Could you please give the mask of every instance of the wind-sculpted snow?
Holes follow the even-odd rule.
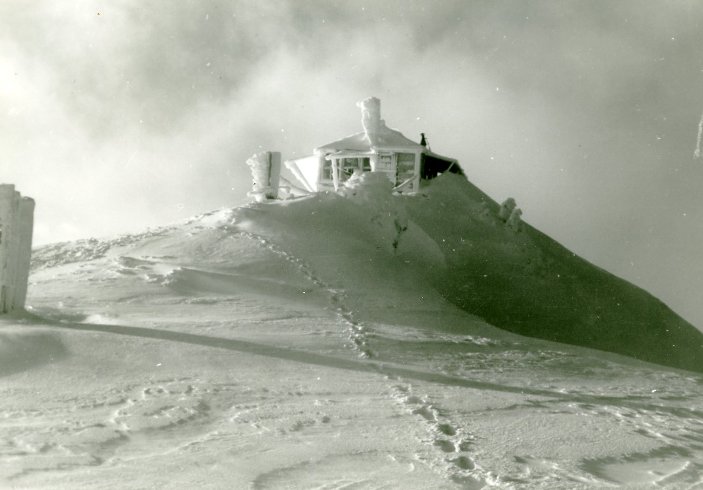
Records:
[[[587,262],[528,225],[523,225],[521,233],[507,233],[492,216],[476,217],[480,201],[489,202],[487,197],[463,179],[447,176],[428,189],[423,203],[408,198],[406,209],[409,216],[440,244],[447,260],[447,270],[433,276],[433,283],[446,298],[464,309],[485,319],[491,324],[521,334],[620,353],[648,361],[696,371],[703,371],[703,333],[688,323],[651,295]]]
[[[375,174],[368,174],[345,190],[345,198],[329,194],[290,204],[240,210],[242,217],[272,240],[279,240],[300,257],[319,265],[322,271],[336,271],[337,279],[356,294],[368,297],[368,284],[378,294],[412,297],[420,282],[426,294],[438,294],[452,303],[498,327],[524,335],[600,349],[666,365],[703,372],[703,334],[646,292],[590,264],[528,225],[507,226],[498,206],[461,176],[447,175],[437,179],[420,196],[392,196]],[[386,283],[390,293],[380,293],[375,286]],[[514,201],[508,200],[510,210],[515,207]],[[373,246],[356,246],[361,241]],[[366,270],[366,277],[359,276],[360,270]]]
[[[95,260],[105,257],[112,248],[124,246],[162,235],[167,232],[165,228],[139,234],[128,235],[106,240],[99,240],[94,238],[72,242],[64,242],[43,246],[33,251],[32,258],[32,269],[39,269],[45,267],[53,267],[58,265]]]
[[[66,348],[58,335],[48,332],[27,332],[20,329],[2,329],[0,333],[0,377],[18,372],[29,370],[43,364],[51,363],[66,356]]]
[[[474,272],[462,261],[474,256],[518,269],[523,276],[538,277],[563,258],[528,227],[513,233],[497,216],[497,205],[480,197],[457,203],[450,199],[473,192],[462,183],[439,178],[441,193],[400,199],[381,189],[385,183],[355,182],[346,189],[346,197],[331,194],[215,212],[145,234],[99,241],[48,246],[38,250],[30,287],[29,314],[0,319],[0,486],[11,488],[433,488],[578,489],[610,487],[692,489],[703,486],[703,377],[697,373],[672,369],[605,352],[515,335],[483,321],[441,287],[447,284],[464,294],[508,294],[488,287],[483,293],[459,279],[481,284],[487,266]]]

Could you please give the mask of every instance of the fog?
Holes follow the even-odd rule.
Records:
[[[702,160],[694,158],[703,101],[703,6],[700,2],[574,1],[397,2],[241,1],[64,2],[4,0],[0,5],[0,97],[5,116],[0,121],[0,181],[9,182],[37,200],[35,239],[41,243],[143,230],[216,208],[244,203],[250,184],[246,158],[260,149],[281,150],[285,159],[310,153],[312,148],[360,130],[357,100],[373,95],[382,99],[382,115],[388,124],[414,139],[425,131],[433,150],[459,159],[469,179],[499,201],[513,195],[528,221],[589,260],[649,290],[701,328],[703,311],[698,298],[703,286]]]

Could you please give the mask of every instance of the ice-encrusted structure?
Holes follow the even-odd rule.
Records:
[[[511,212],[506,224],[509,228],[515,232],[519,232],[521,228],[521,222],[522,210],[516,207]]]
[[[253,190],[249,192],[249,196],[254,198],[257,202],[261,202],[267,199],[276,199],[278,195],[281,165],[281,152],[267,151],[255,154],[247,160],[247,164],[250,168],[253,181]]]
[[[22,197],[12,184],[0,184],[0,313],[9,313],[23,308],[26,300],[28,279],[31,255],[33,227],[34,200],[28,197]]]
[[[380,104],[380,99],[374,97],[370,97],[359,102],[355,105],[361,109],[362,117],[362,126],[366,134],[367,138],[371,139],[372,135],[377,135],[383,131],[384,132],[388,133],[389,131],[385,125],[385,121],[381,119]]]
[[[315,148],[312,155],[284,162],[286,166],[308,193],[342,189],[348,180],[359,173],[380,173],[392,184],[391,192],[411,194],[416,193],[432,179],[446,172],[463,175],[463,171],[459,165],[457,160],[432,152],[427,144],[424,132],[419,143],[406,137],[399,131],[388,127],[381,117],[381,101],[375,97],[369,97],[356,103],[361,112],[362,131]]]
[[[499,218],[502,220],[507,222],[516,206],[516,202],[514,198],[509,197],[500,205],[499,212]]]

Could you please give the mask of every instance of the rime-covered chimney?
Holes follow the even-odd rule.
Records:
[[[380,100],[375,97],[370,97],[357,103],[357,107],[361,108],[362,121],[362,125],[366,134],[369,135],[374,135],[380,133],[385,125],[384,121],[381,119],[380,108]]]

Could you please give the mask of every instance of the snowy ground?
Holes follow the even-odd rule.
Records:
[[[184,224],[108,241],[88,241],[45,247],[36,254],[30,290],[31,316],[0,319],[0,486],[7,488],[499,488],[703,488],[703,376],[593,350],[522,337],[499,330],[447,303],[435,290],[384,258],[375,242],[327,236],[324,248],[314,239],[271,234],[265,206],[205,215]],[[427,250],[421,255],[424,261],[442,260]],[[409,262],[417,245],[398,260]]]

